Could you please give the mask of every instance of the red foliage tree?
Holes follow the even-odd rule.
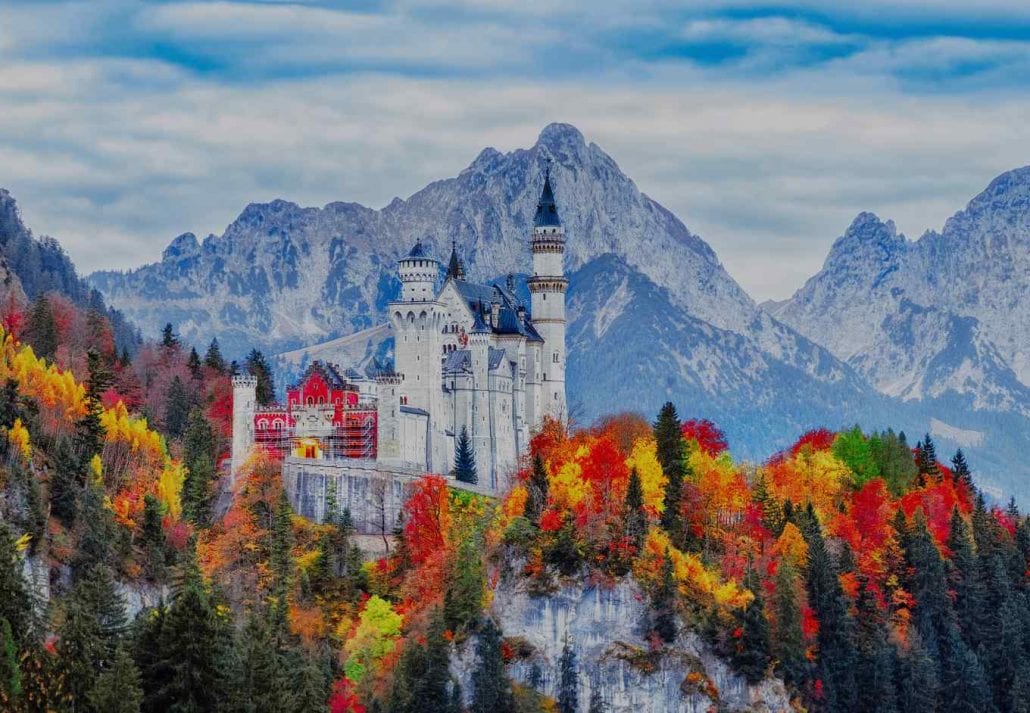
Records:
[[[707,419],[692,419],[683,423],[682,428],[683,437],[688,443],[694,441],[700,450],[713,457],[717,456],[728,450],[728,444],[724,433],[711,421]]]

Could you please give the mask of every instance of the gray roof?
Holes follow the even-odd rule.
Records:
[[[416,258],[433,259],[428,253],[421,240],[422,239],[418,239],[415,245],[408,254],[407,258]]]
[[[496,370],[501,365],[506,353],[504,349],[496,349],[490,346],[488,354],[488,369],[491,371]]]
[[[561,225],[548,172],[534,218],[534,226],[539,227],[557,227]]]
[[[401,413],[406,413],[416,415],[425,416],[429,415],[427,411],[423,409],[409,406],[405,405],[401,405],[400,408]]]
[[[449,353],[444,363],[443,368],[444,373],[450,373],[467,372],[471,370],[471,355],[469,350],[457,350]]]

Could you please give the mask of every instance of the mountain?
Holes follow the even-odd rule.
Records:
[[[4,298],[13,291],[17,301],[30,300],[49,292],[56,292],[65,296],[78,306],[93,308],[107,315],[111,323],[118,349],[126,347],[132,351],[138,340],[135,329],[120,312],[106,307],[100,293],[79,276],[72,262],[56,239],[46,236],[37,239],[23,223],[15,200],[6,189],[0,188],[0,284],[0,297]]]
[[[879,347],[860,352],[849,347],[867,336],[849,321],[833,333],[838,320],[817,310],[796,319],[790,303],[759,307],[721,266],[713,250],[670,212],[641,192],[609,156],[569,124],[546,126],[533,147],[504,153],[487,148],[457,177],[436,181],[405,200],[397,198],[379,210],[341,201],[313,209],[282,200],[248,205],[221,236],[179,235],[165,250],[161,261],[127,272],[97,272],[88,280],[154,336],[165,322],[174,323],[183,337],[201,347],[216,335],[226,352],[237,357],[252,347],[285,354],[279,362],[287,376],[308,358],[351,360],[389,353],[389,330],[370,330],[383,321],[383,306],[398,293],[395,262],[419,238],[441,259],[458,243],[473,279],[485,281],[524,271],[531,261],[526,238],[545,170],[550,170],[567,236],[567,268],[570,273],[570,394],[585,422],[612,408],[632,407],[652,414],[665,399],[675,400],[685,414],[711,417],[726,428],[738,452],[754,457],[786,446],[798,429],[825,425],[902,426],[915,435],[932,430],[947,448],[983,446],[1007,491],[1012,471],[990,416],[1025,422],[1023,387],[1012,371],[1009,354],[1016,347],[995,337],[978,316],[911,298],[909,311],[899,311]],[[867,282],[865,262],[852,255],[856,250],[887,263],[909,248],[891,227],[864,213],[836,251],[843,281]],[[934,374],[932,379],[887,386],[891,364],[874,364],[876,358],[914,365],[905,372]],[[972,414],[955,393],[971,396],[981,409]],[[922,351],[910,349],[911,332],[927,343]],[[990,226],[990,220],[969,216],[964,222]],[[963,290],[966,301],[975,301],[976,289]]]
[[[170,320],[187,340],[204,341],[215,333],[228,351],[238,353],[255,345],[270,350],[298,347],[372,326],[380,320],[382,305],[396,293],[395,261],[420,238],[438,257],[449,255],[452,239],[461,247],[473,280],[524,271],[531,261],[526,238],[548,160],[557,187],[559,208],[569,235],[568,268],[573,271],[599,255],[614,252],[670,293],[675,305],[714,325],[743,333],[758,311],[751,299],[724,270],[711,248],[660,205],[641,193],[610,157],[571,126],[553,123],[544,129],[534,147],[505,154],[486,148],[458,177],[434,182],[406,200],[396,199],[380,211],[349,203],[331,203],[322,208],[304,208],[284,200],[249,205],[220,237],[210,236],[201,242],[190,232],[179,236],[166,248],[161,261],[129,272],[99,272],[90,276],[91,283],[153,335]]]
[[[910,401],[933,399],[948,394],[958,394],[968,409],[1013,412],[1030,417],[1030,271],[1030,166],[1000,175],[964,209],[948,220],[941,233],[929,232],[913,243],[897,232],[893,223],[862,212],[833,246],[821,270],[786,302],[765,306],[770,313],[853,366],[881,392]]]

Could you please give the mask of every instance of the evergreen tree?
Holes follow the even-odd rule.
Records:
[[[480,628],[477,646],[477,664],[472,674],[473,694],[470,713],[514,713],[514,705],[510,682],[505,672],[501,651],[501,633],[491,618],[487,617]]]
[[[760,472],[754,487],[753,502],[761,508],[763,524],[775,538],[780,536],[786,523],[786,519],[782,505],[768,490],[768,484],[764,472]]]
[[[567,514],[564,519],[562,526],[556,533],[553,541],[545,552],[545,561],[549,564],[555,566],[563,576],[573,576],[579,572],[583,563],[583,556],[578,539],[578,534],[572,517]]]
[[[166,710],[170,713],[188,713],[214,710],[224,691],[223,665],[225,660],[225,640],[223,626],[210,601],[209,596],[193,564],[168,611],[163,618],[157,650],[157,661],[153,662],[151,672],[158,672],[157,690],[145,699],[145,710],[152,711]]]
[[[992,698],[991,690],[987,683],[983,669],[977,657],[962,639],[957,628],[952,625],[948,629],[942,651],[942,672],[939,699],[941,710],[957,713],[990,713],[996,710]]]
[[[750,683],[756,683],[764,677],[770,662],[770,644],[768,620],[766,618],[761,586],[756,572],[750,566],[743,585],[753,592],[754,597],[739,616],[741,633],[733,654],[733,661],[736,668]]]
[[[142,530],[140,544],[145,556],[144,572],[149,579],[156,581],[163,579],[167,562],[167,554],[165,536],[163,526],[163,508],[155,496],[148,494],[144,496],[144,505]]]
[[[164,416],[165,430],[171,438],[178,438],[183,435],[191,409],[191,400],[189,394],[180,378],[176,374],[169,385],[165,398],[165,411]]]
[[[485,572],[481,558],[482,544],[479,537],[468,537],[459,543],[454,559],[452,575],[448,578],[445,594],[443,616],[447,628],[453,631],[459,631],[475,623],[482,611],[485,588]]]
[[[907,442],[904,432],[896,434],[889,428],[887,431],[873,436],[870,440],[870,448],[874,458],[877,462],[879,470],[893,495],[898,496],[908,491],[916,480],[918,474],[911,450]]]
[[[288,607],[288,596],[293,580],[293,559],[291,553],[294,544],[291,520],[292,511],[285,491],[283,489],[273,518],[272,537],[269,565],[274,577],[273,589],[275,618],[284,628],[287,621]]]
[[[90,350],[87,354],[88,377],[86,384],[86,413],[76,424],[76,450],[83,468],[87,465],[94,455],[99,453],[103,446],[105,431],[101,421],[103,411],[102,396],[113,381],[113,376],[108,366],[96,351]]]
[[[937,699],[939,680],[935,664],[924,647],[917,631],[912,629],[909,633],[909,646],[905,656],[899,657],[897,669],[898,691],[898,709],[906,713],[937,713]]]
[[[545,465],[540,453],[534,455],[532,471],[527,483],[528,495],[525,508],[525,517],[534,524],[538,524],[540,516],[546,507],[548,498],[549,482]]]
[[[10,624],[6,618],[0,617],[0,706],[6,709],[14,709],[16,703],[21,696],[22,689],[18,650]]]
[[[897,710],[895,693],[893,649],[888,640],[888,625],[867,576],[860,574],[858,578],[858,590],[855,606],[857,653],[855,676],[857,690],[863,693],[856,702],[856,713],[892,713]]]
[[[854,642],[854,623],[848,612],[848,606],[843,593],[836,568],[826,548],[818,521],[809,509],[808,523],[803,530],[808,546],[808,565],[806,581],[810,603],[820,623],[818,635],[819,653],[819,667],[827,708],[830,713],[847,710],[857,693],[855,686],[854,669],[856,657]]]
[[[773,601],[773,609],[776,621],[776,635],[773,639],[774,653],[779,663],[778,669],[784,680],[799,687],[804,680],[806,668],[802,622],[802,615],[797,594],[796,571],[789,561],[781,561],[777,569],[775,593]]]
[[[662,565],[660,577],[652,597],[653,621],[653,631],[661,640],[667,643],[673,643],[678,633],[676,602],[678,589],[673,573],[673,567],[670,552],[666,550]]]
[[[15,539],[5,523],[0,520],[0,619],[9,623],[17,648],[25,646],[31,638],[35,624],[29,586],[23,575],[22,561],[16,547]]]
[[[256,393],[255,397],[258,404],[264,406],[273,403],[275,398],[272,376],[271,370],[264,356],[260,351],[253,349],[245,360],[245,367],[248,372],[257,379]]]
[[[80,579],[64,602],[64,619],[58,631],[59,637],[57,647],[60,662],[69,691],[75,700],[86,700],[97,682],[99,672],[109,669],[127,624],[125,610],[109,568],[96,566]]]
[[[952,554],[947,567],[948,586],[954,593],[954,609],[958,624],[965,634],[966,639],[974,650],[982,643],[980,636],[984,627],[983,618],[985,613],[986,595],[978,569],[977,560],[969,527],[957,508],[953,509],[947,546]]]
[[[478,478],[474,452],[472,448],[470,438],[466,427],[463,424],[455,448],[455,460],[454,475],[456,480],[470,484],[474,484],[478,483]]]
[[[292,711],[291,698],[294,686],[287,676],[289,672],[278,640],[264,612],[258,611],[250,614],[242,632],[239,646],[242,674],[240,697],[245,703],[247,713],[287,713]]]
[[[931,436],[927,433],[923,441],[917,444],[915,457],[917,470],[921,476],[926,476],[938,480],[941,474],[939,468],[937,459],[936,448]]]
[[[301,669],[299,685],[292,701],[292,713],[306,713],[310,711],[317,711],[324,710],[330,694],[329,683],[324,669],[317,661],[312,659],[305,662]]]
[[[424,644],[410,638],[406,643],[394,676],[389,709],[391,713],[420,713],[424,711],[447,711],[452,704],[452,698],[449,689],[450,676],[448,643],[444,636],[445,628],[442,612],[437,611],[431,617]]]
[[[591,696],[589,702],[588,713],[607,713],[608,708],[604,701],[599,683],[597,683],[592,687]]]
[[[213,338],[206,352],[204,359],[204,365],[220,374],[226,373],[226,363],[221,353],[219,344],[217,338]]]
[[[143,693],[140,673],[126,648],[120,645],[116,650],[110,667],[98,676],[95,684],[88,694],[87,699],[92,709],[98,713],[139,713],[143,700]]]
[[[623,511],[623,532],[633,545],[637,552],[641,552],[647,533],[648,527],[647,516],[644,510],[644,503],[642,487],[639,475],[635,467],[631,471]]]
[[[667,481],[664,498],[665,507],[662,516],[662,525],[669,533],[675,544],[682,544],[684,530],[680,511],[683,483],[685,475],[686,444],[682,435],[682,426],[675,407],[671,402],[667,402],[661,409],[653,428],[656,441],[657,457]]]
[[[166,323],[162,330],[162,338],[161,342],[163,347],[170,350],[176,350],[180,347],[180,342],[174,331],[174,329],[171,323]]]
[[[952,468],[956,481],[965,484],[971,494],[976,490],[972,479],[971,471],[963,452],[960,447],[951,460]]]
[[[579,704],[578,691],[578,676],[575,651],[572,647],[566,634],[562,652],[559,662],[557,689],[557,701],[559,713],[578,713]]]
[[[202,379],[201,361],[198,353],[195,347],[191,347],[190,353],[187,360],[187,366],[193,379],[198,380]]]
[[[210,423],[200,408],[195,408],[190,411],[183,437],[183,462],[187,470],[183,490],[183,513],[190,522],[204,524],[208,520],[212,486],[216,476],[215,462],[218,444],[218,440]]]
[[[50,302],[46,295],[40,295],[33,303],[26,326],[24,339],[33,349],[36,355],[52,363],[55,358],[58,345],[58,335],[56,323]]]

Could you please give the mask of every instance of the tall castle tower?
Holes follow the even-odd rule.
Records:
[[[542,357],[541,414],[562,421],[568,418],[565,381],[566,361],[566,323],[565,294],[568,282],[564,275],[565,232],[558,214],[548,170],[543,189],[536,211],[530,244],[532,253],[533,275],[527,282],[531,295],[532,323],[545,342]]]
[[[255,442],[254,423],[254,418],[256,406],[256,394],[257,378],[248,374],[232,376],[233,398],[233,419],[230,474],[231,479],[235,479],[235,474],[246,461],[249,456]]]

